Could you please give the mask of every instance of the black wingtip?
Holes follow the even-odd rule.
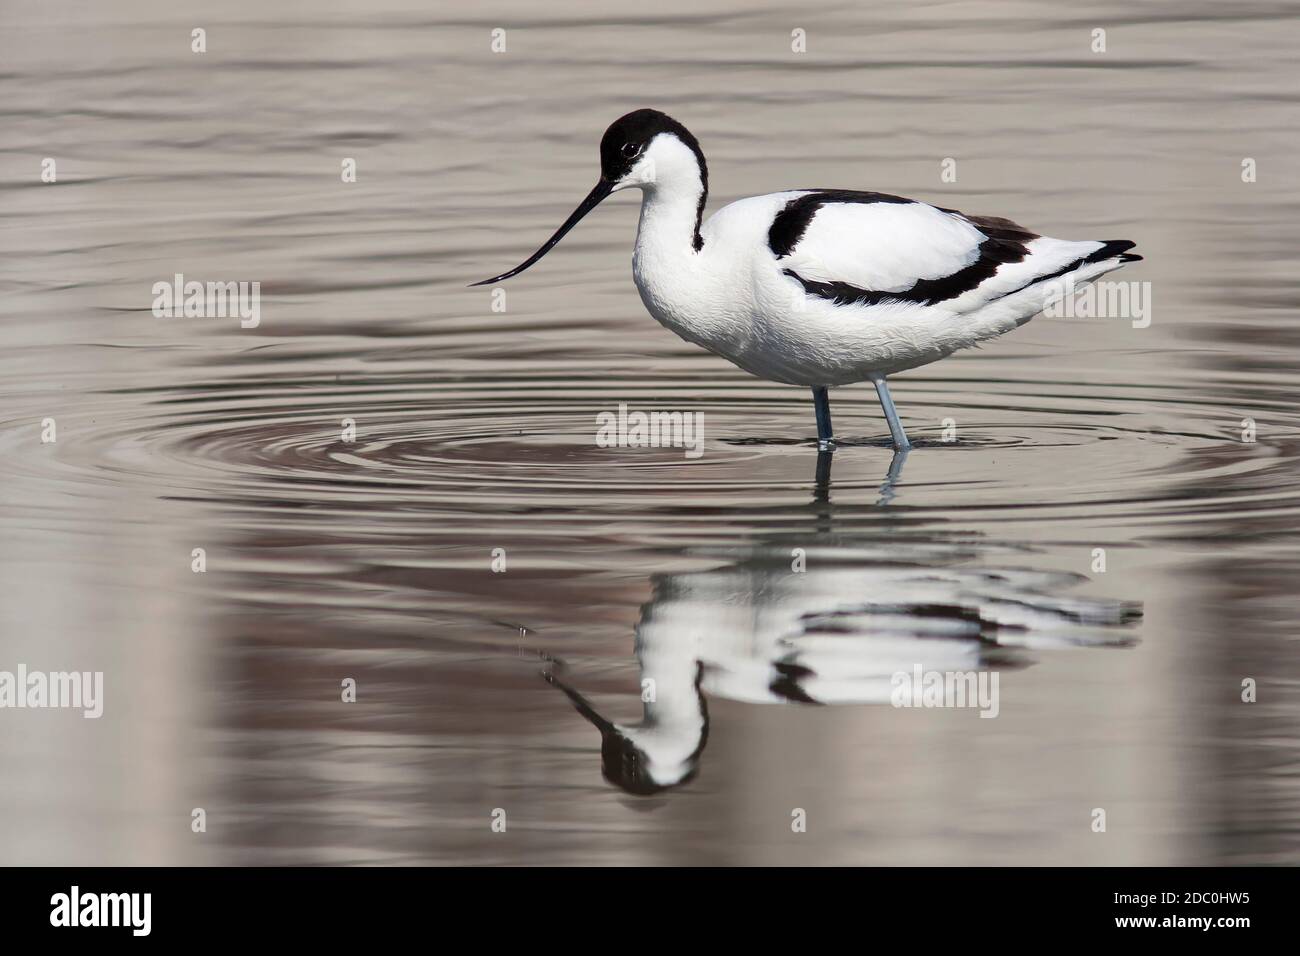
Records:
[[[1101,248],[1086,257],[1085,262],[1099,262],[1114,258],[1119,258],[1121,262],[1139,261],[1143,258],[1136,254],[1131,254],[1126,251],[1133,248],[1137,243],[1129,240],[1104,240]]]

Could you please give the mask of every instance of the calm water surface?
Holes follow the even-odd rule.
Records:
[[[0,490],[0,668],[103,670],[106,715],[14,710],[0,714],[0,863],[1295,863],[1300,857],[1297,642],[1300,476],[1296,17],[1286,4],[945,4],[660,4],[653,13],[573,4],[314,3],[10,4],[0,11]],[[505,313],[468,282],[512,266],[544,239],[592,184],[603,127],[639,105],[673,112],[700,136],[712,169],[711,210],[739,196],[801,186],[867,187],[1018,220],[1056,236],[1135,239],[1147,260],[1112,277],[1150,282],[1152,321],[1042,318],[990,346],[896,378],[893,392],[918,448],[892,472],[886,430],[869,386],[837,391],[833,409],[847,444],[819,468],[811,404],[802,390],[761,382],[675,338],[645,315],[629,276],[635,199],[616,196],[507,292]],[[889,707],[890,674],[913,667],[999,673],[999,715]],[[261,324],[152,317],[152,286],[172,277],[262,282]],[[619,405],[703,413],[705,451],[596,448],[596,416]],[[659,755],[685,747],[693,777],[646,795],[647,764],[627,765],[629,733]],[[641,720],[644,678],[660,690],[657,728],[610,732]],[[57,159],[58,183],[39,181],[42,157]],[[193,27],[207,29],[208,53],[189,51]],[[1240,703],[1242,679],[1258,681],[1258,703]],[[792,29],[807,30],[808,53],[790,53]],[[489,50],[491,28],[506,28],[507,52]],[[358,182],[339,181],[345,157],[357,159]],[[943,158],[957,159],[957,182],[939,180]],[[1093,28],[1107,29],[1107,53],[1091,52]],[[1242,158],[1256,159],[1258,182],[1242,183]],[[207,833],[190,832],[194,807],[207,811]],[[357,681],[357,702],[339,701],[344,678]]]

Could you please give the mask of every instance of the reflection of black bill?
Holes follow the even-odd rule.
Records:
[[[562,690],[569,698],[579,713],[599,730],[603,737],[609,734],[618,734],[616,726],[598,714],[586,699],[578,692],[560,680],[551,672],[546,672],[542,675],[548,682]]]
[[[471,287],[495,283],[512,277],[526,270],[538,261],[558,243],[573,227],[613,191],[613,184],[602,177],[588,195],[550,239],[530,257],[514,269],[495,277],[471,284]]]

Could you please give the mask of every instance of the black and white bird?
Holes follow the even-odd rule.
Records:
[[[643,192],[633,263],[634,279],[648,312],[668,329],[762,378],[812,388],[820,447],[834,446],[827,389],[868,380],[875,386],[897,451],[910,446],[887,387],[887,376],[937,360],[1018,327],[1067,293],[1141,256],[1128,253],[1133,241],[1071,241],[1040,236],[1004,218],[974,216],[887,194],[839,189],[802,189],[742,199],[703,219],[709,186],[706,160],[695,136],[673,118],[650,108],[623,115],[607,129],[600,144],[601,176],[587,197],[541,248],[515,269],[474,285],[498,283],[528,269],[609,194],[633,186]]]
[[[921,550],[923,564],[834,567],[834,550],[819,551],[819,563],[791,574],[789,547],[760,548],[736,563],[708,570],[655,577],[652,600],[641,608],[634,646],[640,673],[642,716],[635,722],[612,721],[552,669],[543,674],[601,734],[602,776],[632,794],[651,794],[688,782],[696,773],[709,735],[708,698],[719,698],[752,704],[897,704],[899,677],[915,671],[954,673],[1012,670],[1029,665],[1036,654],[1057,649],[1130,646],[1136,639],[1133,628],[1143,614],[1139,603],[1070,595],[1067,591],[1088,581],[1080,574],[1010,567],[980,568],[965,565],[959,548]],[[906,555],[907,546],[894,541],[882,555]]]

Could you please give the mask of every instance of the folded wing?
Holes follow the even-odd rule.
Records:
[[[1089,262],[1119,255],[1133,243],[1092,241],[1076,242],[1041,237],[1007,219],[973,216],[886,194],[840,190],[811,190],[794,195],[776,215],[769,230],[768,245],[784,273],[801,284],[806,293],[831,300],[838,304],[898,302],[935,305],[964,312],[1035,283],[1061,276]]]

